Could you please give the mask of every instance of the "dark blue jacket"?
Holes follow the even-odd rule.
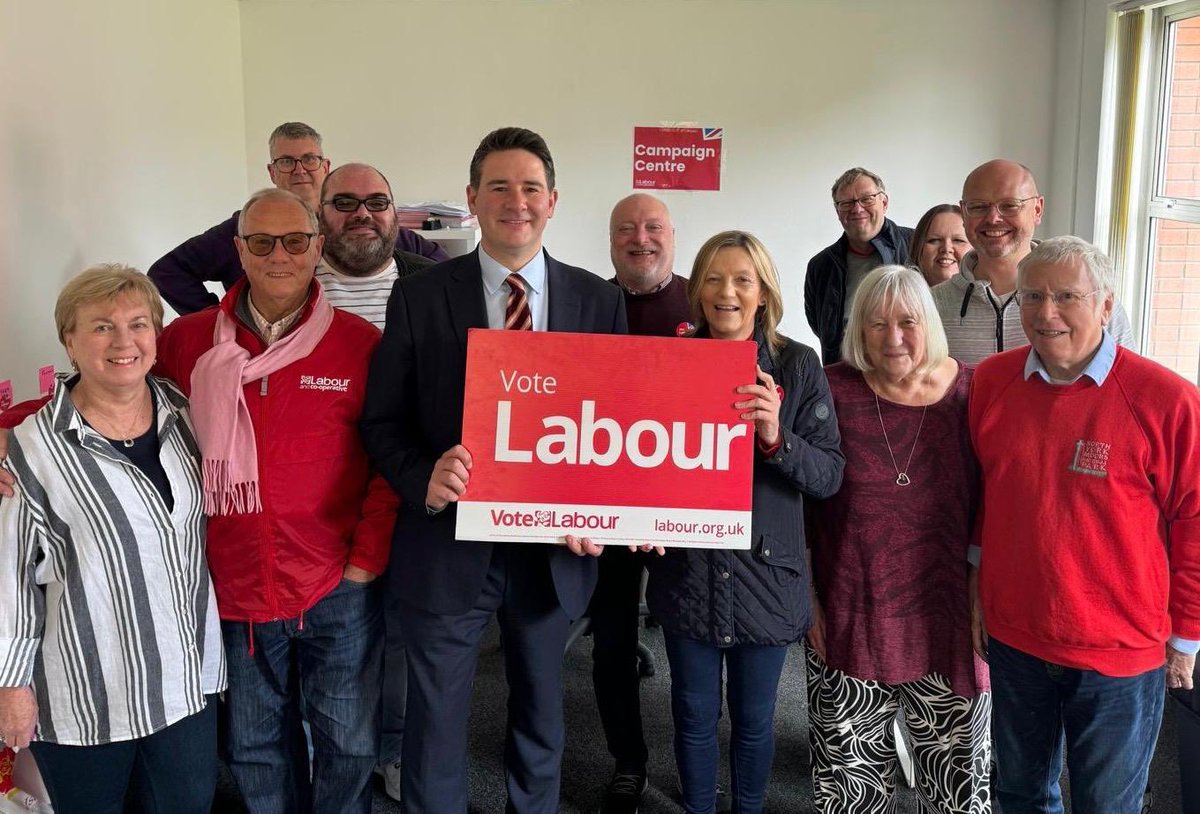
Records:
[[[827,380],[814,350],[791,340],[773,357],[759,336],[758,363],[785,391],[780,411],[781,447],[768,459],[756,446],[753,482],[751,545],[750,550],[668,549],[665,556],[652,558],[647,598],[651,613],[668,633],[722,647],[740,644],[785,645],[800,640],[811,624],[810,576],[807,566],[802,493],[824,499],[839,490],[845,461],[840,449],[840,435]]]
[[[846,284],[846,260],[849,249],[849,241],[844,232],[838,241],[819,252],[808,263],[804,287],[804,302],[807,321],[821,342],[821,356],[825,366],[842,360],[840,354],[844,328]],[[871,243],[882,259],[883,264],[906,264],[913,229],[902,227],[885,218],[884,225]]]

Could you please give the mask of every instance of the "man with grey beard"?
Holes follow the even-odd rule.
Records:
[[[332,306],[352,312],[383,330],[387,301],[396,279],[433,264],[429,258],[396,249],[399,227],[390,185],[381,172],[366,164],[351,163],[341,166],[329,174],[322,186],[319,213],[319,227],[325,241],[322,264],[317,267],[316,276]]]

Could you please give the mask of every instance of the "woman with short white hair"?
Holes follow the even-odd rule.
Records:
[[[967,402],[973,370],[949,357],[945,335],[927,285],[919,271],[887,265],[869,273],[856,291],[843,341],[842,362],[826,368],[846,460],[842,486],[835,496],[815,503],[810,544],[815,585],[814,622],[808,634],[807,662],[814,796],[818,812],[867,814],[892,811],[897,765],[893,720],[902,711],[909,733],[916,772],[915,789],[926,809],[944,814],[983,814],[990,811],[989,687],[986,667],[972,650],[968,596],[968,546],[978,498],[978,468],[968,435]]]

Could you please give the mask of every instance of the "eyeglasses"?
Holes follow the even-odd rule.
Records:
[[[1027,202],[1036,199],[1041,196],[1033,196],[1020,199],[1006,199],[994,202],[986,201],[963,201],[960,206],[967,217],[986,217],[994,206],[1001,217],[1012,217],[1021,212]]]
[[[1048,300],[1052,301],[1058,310],[1071,310],[1082,306],[1089,297],[1101,292],[1100,288],[1089,292],[1064,291],[1060,292],[1048,293],[1037,291],[1017,291],[1015,295],[1019,307],[1035,310],[1039,308]]]
[[[370,212],[381,212],[387,210],[392,204],[392,200],[383,194],[372,195],[362,199],[346,194],[334,195],[330,200],[322,201],[322,205],[331,205],[339,212],[348,213],[356,212],[360,206],[364,206]]]
[[[843,200],[835,200],[835,208],[840,212],[849,212],[853,210],[856,204],[866,209],[871,209],[879,196],[886,194],[882,190],[871,194],[860,197]]]
[[[315,233],[292,232],[280,236],[261,233],[244,235],[240,238],[252,255],[259,256],[266,256],[272,253],[277,242],[281,243],[286,252],[293,255],[299,255],[306,252]]]
[[[309,153],[297,158],[289,156],[285,156],[274,159],[270,162],[277,170],[288,174],[293,173],[298,165],[307,171],[312,172],[318,170],[324,161],[326,157],[316,154]]]

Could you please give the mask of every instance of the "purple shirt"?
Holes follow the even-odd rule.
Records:
[[[837,494],[815,505],[811,545],[815,585],[825,613],[827,664],[853,677],[892,684],[907,683],[936,672],[948,680],[955,694],[970,698],[989,688],[987,666],[975,656],[971,644],[966,555],[979,494],[978,465],[971,448],[967,422],[967,400],[973,369],[960,364],[958,374],[942,399],[926,408],[902,405],[876,398],[861,373],[843,362],[826,368],[846,460],[842,486]],[[897,485],[897,465],[912,479],[908,486]],[[887,428],[886,444],[880,419]]]

